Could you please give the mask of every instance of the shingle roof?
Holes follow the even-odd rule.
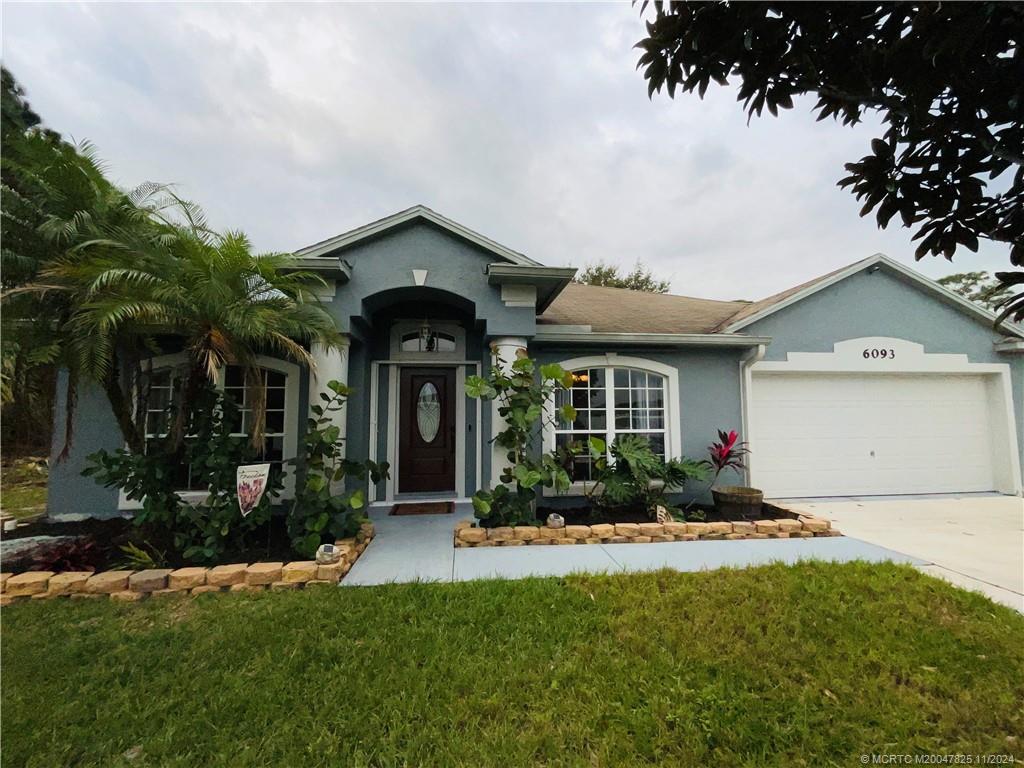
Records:
[[[749,304],[745,302],[711,300],[665,294],[656,294],[618,288],[602,287],[570,283],[559,295],[550,306],[538,319],[538,324],[589,325],[594,332],[661,333],[710,333]]]
[[[711,332],[721,332],[732,325],[786,300],[798,293],[817,284],[828,280],[842,272],[850,270],[853,265],[847,265],[843,267],[755,302],[743,303],[738,311],[718,324]]]

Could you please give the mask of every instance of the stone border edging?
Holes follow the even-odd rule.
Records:
[[[547,526],[524,526],[485,528],[475,527],[468,520],[456,524],[454,543],[455,547],[478,547],[501,546],[651,543],[679,541],[804,538],[842,536],[840,532],[832,528],[829,520],[809,515],[800,515],[795,518],[788,518],[706,523],[702,522],[630,523],[588,525],[568,525],[562,528],[551,528]]]
[[[120,570],[101,572],[72,572],[28,571],[16,574],[0,573],[0,607],[22,600],[67,597],[78,599],[101,598],[130,602],[157,596],[189,594],[195,596],[208,593],[292,589],[304,588],[308,585],[336,585],[346,575],[373,538],[373,523],[364,523],[355,537],[336,541],[341,557],[337,563],[320,565],[314,561],[239,563],[205,567],[186,567],[175,569],[153,569],[140,571]]]

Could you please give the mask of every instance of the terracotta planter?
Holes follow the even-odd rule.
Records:
[[[760,489],[737,486],[724,486],[711,489],[717,510],[727,519],[756,519],[760,517],[763,500],[763,493]]]

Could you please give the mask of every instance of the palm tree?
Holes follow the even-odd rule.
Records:
[[[310,291],[324,280],[315,274],[290,270],[288,254],[254,254],[247,238],[237,231],[220,235],[208,229],[200,209],[159,185],[148,185],[122,197],[117,215],[101,222],[88,215],[51,219],[43,228],[55,243],[65,246],[64,254],[40,270],[38,279],[20,291],[63,296],[68,308],[55,332],[62,342],[71,379],[90,378],[102,386],[128,446],[136,452],[144,449],[143,424],[136,417],[134,392],[145,360],[170,345],[187,351],[188,365],[177,392],[177,416],[172,433],[175,447],[181,444],[189,411],[203,387],[213,382],[224,365],[240,365],[253,395],[253,445],[262,446],[264,408],[262,374],[255,363],[258,355],[265,352],[312,367],[311,343],[335,346],[341,337],[331,316]]]

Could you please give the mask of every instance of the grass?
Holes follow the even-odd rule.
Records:
[[[45,461],[31,458],[16,459],[9,463],[5,462],[0,469],[0,512],[21,518],[39,514],[45,511],[47,496],[47,473]]]
[[[129,605],[99,601],[32,601],[3,609],[3,766],[388,766],[837,765],[859,765],[862,753],[1024,754],[1024,616],[902,566],[804,564],[690,574],[672,573],[342,589],[170,598]]]

